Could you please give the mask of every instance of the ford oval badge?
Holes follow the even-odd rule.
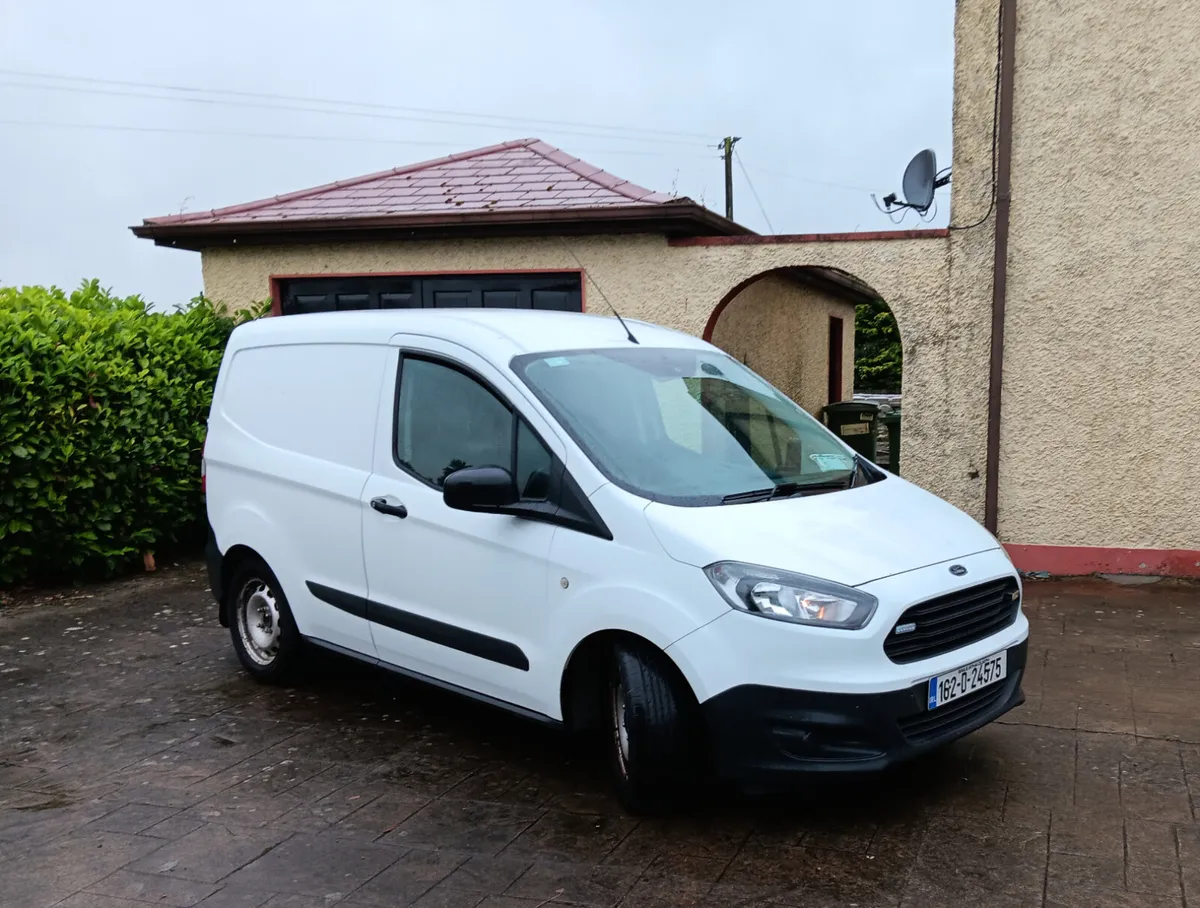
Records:
[[[956,576],[962,576],[967,573],[967,569],[963,566],[959,564],[954,564],[949,567],[950,573]]]

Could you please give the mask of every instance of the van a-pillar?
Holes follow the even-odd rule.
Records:
[[[1000,0],[999,90],[996,141],[996,167],[995,180],[996,216],[994,242],[993,287],[985,478],[985,527],[995,535],[998,527],[998,495],[1001,401],[1003,375],[1007,264],[1011,192],[1011,146],[1013,113],[1016,19],[1016,0]]]

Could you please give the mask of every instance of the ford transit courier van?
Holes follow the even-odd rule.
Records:
[[[283,681],[304,663],[309,645],[333,650],[548,723],[603,733],[619,796],[633,810],[655,801],[700,769],[761,789],[807,773],[877,770],[963,736],[1021,704],[1028,629],[1019,577],[997,540],[959,509],[860,458],[811,416],[740,363],[700,339],[646,324],[582,314],[466,309],[312,314],[254,321],[234,330],[215,387],[204,457],[213,591],[244,669],[262,681]]]

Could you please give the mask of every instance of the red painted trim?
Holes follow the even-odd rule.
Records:
[[[827,395],[829,405],[843,399],[843,352],[844,322],[842,318],[835,316],[829,316],[828,378]]]
[[[271,316],[277,316],[282,315],[281,289],[279,279],[272,275],[269,279],[271,306]]]
[[[917,229],[902,231],[785,235],[711,236],[669,238],[668,245],[674,247],[744,245],[766,245],[837,242],[926,239],[945,238],[949,236],[949,230],[945,228],[936,229]]]
[[[712,342],[713,333],[723,311],[732,300],[746,288],[771,272],[769,271],[757,274],[740,282],[729,291],[725,295],[717,304],[712,311],[702,334],[702,339],[707,342]]]
[[[810,266],[781,266],[768,269],[743,280],[736,285],[724,295],[711,312],[702,335],[703,340],[710,343],[717,323],[725,307],[745,289],[752,284],[763,278],[793,269],[802,270]],[[841,269],[822,268],[818,266],[812,269],[817,270],[839,271]],[[847,272],[840,272],[848,277],[854,277]],[[868,286],[867,290],[873,293]]]
[[[1101,573],[1106,574],[1149,575],[1182,578],[1200,578],[1200,550],[1172,549],[1138,549],[1105,547],[1004,544],[1017,569],[1024,571],[1044,571],[1057,576],[1082,576]]]
[[[523,274],[564,274],[575,273],[583,275],[583,269],[576,268],[546,268],[443,270],[419,271],[378,271],[286,273],[270,274],[271,281],[300,279],[371,277],[412,277],[445,276]]]

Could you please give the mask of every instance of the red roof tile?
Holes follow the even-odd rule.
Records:
[[[243,224],[345,218],[418,217],[450,208],[460,212],[509,212],[521,210],[572,210],[652,206],[677,200],[625,181],[539,140],[531,137],[257,201],[208,211],[145,219],[146,226]]]

